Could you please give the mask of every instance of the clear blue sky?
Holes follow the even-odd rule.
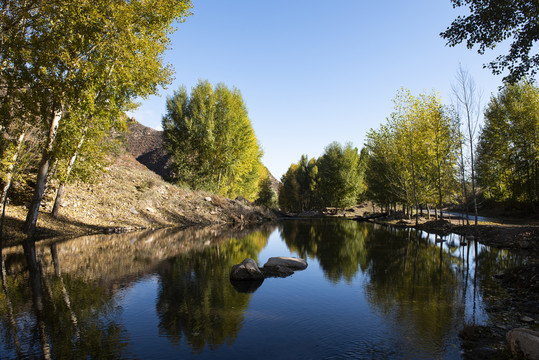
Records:
[[[141,107],[132,114],[141,124],[160,130],[166,97],[183,84],[189,89],[202,79],[240,89],[248,110],[252,124],[264,153],[263,162],[277,179],[303,154],[316,158],[323,153],[324,147],[333,141],[350,142],[361,149],[367,131],[382,124],[393,110],[392,100],[401,87],[410,89],[414,93],[438,91],[444,103],[451,104],[451,86],[460,62],[468,70],[484,93],[483,100],[485,105],[501,84],[501,76],[495,76],[481,66],[495,57],[496,53],[491,51],[482,56],[462,45],[454,48],[447,47],[439,35],[463,9],[453,9],[449,0],[372,1],[354,0],[321,1],[315,0],[194,0],[193,15],[177,26],[178,30],[172,36],[171,48],[166,55],[166,61],[175,67],[175,81],[157,96],[141,100]]]

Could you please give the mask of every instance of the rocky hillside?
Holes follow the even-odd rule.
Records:
[[[170,157],[163,147],[163,140],[162,136],[163,132],[152,129],[141,124],[134,119],[132,119],[128,127],[128,132],[126,135],[126,146],[127,152],[131,154],[137,161],[165,179],[169,179],[171,175],[171,171],[170,167],[171,163]]]

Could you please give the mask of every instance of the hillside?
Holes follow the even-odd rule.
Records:
[[[163,147],[163,132],[149,128],[141,124],[132,118],[128,126],[128,131],[126,135],[126,149],[137,161],[165,179],[169,179],[171,175],[171,162],[170,157]]]
[[[113,158],[110,165],[95,183],[76,182],[67,186],[58,219],[54,219],[49,214],[53,206],[55,185],[54,180],[45,195],[37,225],[37,238],[45,238],[59,236],[76,236],[95,233],[119,232],[138,229],[158,227],[221,224],[234,224],[239,225],[262,222],[274,219],[274,215],[269,211],[251,204],[244,200],[234,200],[203,192],[181,188],[165,181],[162,177],[170,175],[170,159],[162,148],[162,133],[135,122],[130,125],[131,132],[126,135],[126,148]],[[27,211],[27,200],[12,202],[6,209],[5,246],[17,244],[24,238],[22,227]],[[29,188],[21,189],[13,193],[25,192],[23,198],[30,199]]]

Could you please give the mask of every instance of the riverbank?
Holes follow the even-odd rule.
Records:
[[[167,182],[140,163],[130,153],[123,153],[114,160],[105,173],[100,176],[98,181],[94,183],[78,182],[67,186],[63,202],[57,219],[50,215],[55,195],[52,191],[45,194],[37,225],[36,238],[41,239],[61,236],[72,237],[98,233],[112,233],[173,226],[182,226],[224,224],[244,225],[275,220],[275,215],[267,209],[253,205],[244,199],[229,199],[216,195],[182,188]],[[25,237],[22,228],[26,216],[29,194],[21,188],[7,208],[4,229],[4,247],[20,244]]]

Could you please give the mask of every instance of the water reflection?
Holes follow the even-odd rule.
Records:
[[[407,334],[414,347],[423,347],[429,343],[434,347],[442,347],[447,336],[466,323],[474,323],[485,319],[486,314],[477,307],[481,300],[478,290],[479,283],[493,287],[493,275],[501,269],[518,264],[522,260],[517,256],[513,256],[506,250],[490,249],[475,242],[466,243],[465,239],[455,234],[444,237],[408,229],[404,230],[390,227],[347,221],[319,221],[285,222],[280,228],[281,235],[289,247],[303,256],[317,259],[326,277],[335,283],[342,281],[349,283],[360,275],[364,278],[365,294],[368,301],[399,333]]]
[[[362,270],[367,268],[364,247],[366,237],[369,231],[368,226],[360,226],[357,222],[349,221],[310,220],[312,221],[303,221],[285,222],[280,227],[281,236],[290,250],[298,253],[300,257],[305,258],[317,259],[327,278],[336,283],[343,279],[350,282],[358,272],[360,265]]]
[[[183,334],[194,351],[199,351],[207,344],[211,347],[233,341],[241,326],[242,316],[248,304],[249,295],[237,293],[228,281],[228,271],[234,262],[247,256],[255,259],[264,246],[272,227],[256,231],[215,228],[180,230],[174,229],[109,236],[99,235],[58,242],[52,240],[27,249],[13,248],[4,250],[2,285],[3,291],[0,297],[0,329],[2,341],[0,347],[1,358],[87,358],[112,359],[137,357],[128,350],[131,340],[122,318],[123,310],[119,293],[126,290],[143,274],[154,271],[159,275],[160,285],[156,307],[160,319],[159,330],[176,343]],[[214,280],[223,277],[223,282]]]
[[[164,356],[206,356],[217,353],[222,357],[258,350],[259,343],[248,339],[267,338],[266,328],[276,328],[292,337],[297,333],[312,339],[322,339],[327,348],[301,348],[304,356],[340,355],[333,352],[345,346],[343,333],[327,341],[325,329],[336,324],[326,322],[359,314],[361,301],[384,327],[375,339],[390,337],[390,344],[399,344],[402,337],[412,350],[403,352],[395,347],[380,355],[387,357],[415,354],[415,349],[432,357],[443,357],[463,323],[484,321],[486,315],[482,308],[483,285],[495,286],[491,277],[505,267],[518,265],[520,258],[504,250],[489,249],[475,242],[467,243],[456,234],[442,238],[426,233],[342,220],[287,221],[278,226],[280,239],[272,226],[253,229],[194,228],[181,231],[173,229],[108,236],[92,236],[69,240],[43,242],[25,252],[20,248],[5,249],[2,265],[2,291],[0,295],[0,352],[3,358],[134,358],[155,357],[154,342],[163,340]],[[271,256],[290,255],[310,258],[308,271],[285,279],[272,279],[253,295],[235,287],[229,281],[229,268],[248,257],[257,260],[262,250],[268,252],[270,235],[273,241],[287,246],[290,254],[280,252]],[[137,330],[142,336],[136,335],[132,325],[137,320],[128,317],[129,307],[137,307],[141,299],[127,297],[138,285],[148,283],[154,278],[155,287],[150,287],[152,328]],[[301,287],[304,296],[294,312],[283,316],[278,311],[288,300],[286,286]],[[349,324],[346,332],[363,335],[362,324]],[[362,338],[361,346],[386,351],[368,338]],[[346,304],[349,299],[353,310],[326,305],[337,303]],[[148,350],[142,351],[136,345],[146,341]],[[250,315],[258,319],[255,327],[249,324]],[[275,309],[264,299],[274,299]],[[280,344],[269,343],[269,347],[279,349]],[[256,299],[265,304],[262,308],[256,306]],[[295,321],[294,315],[304,317]]]
[[[207,346],[212,350],[226,342],[232,344],[241,328],[244,314],[248,306],[250,295],[238,292],[228,281],[229,273],[232,266],[240,262],[247,257],[257,259],[259,253],[266,244],[271,231],[266,230],[257,231],[241,238],[235,237],[226,242],[213,247],[208,247],[194,253],[181,254],[161,265],[159,271],[160,283],[156,307],[159,318],[159,329],[162,334],[166,334],[174,343],[178,344],[183,336],[194,351],[200,352]]]

